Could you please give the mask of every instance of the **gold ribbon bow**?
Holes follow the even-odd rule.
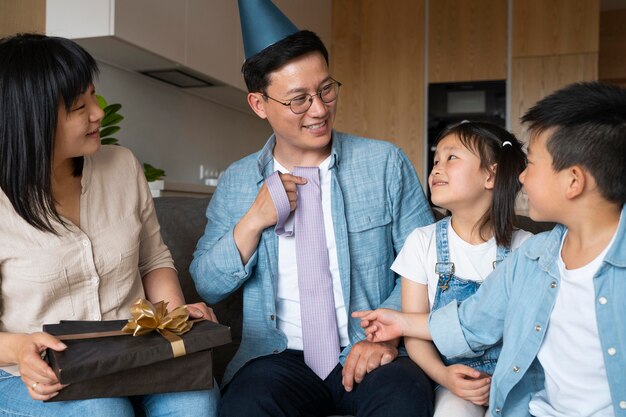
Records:
[[[188,320],[189,316],[189,312],[186,305],[179,306],[170,313],[167,309],[167,302],[161,301],[153,305],[151,302],[145,299],[138,299],[131,307],[131,311],[132,317],[122,330],[122,332],[131,333],[135,336],[145,335],[153,331],[157,331],[170,342],[174,357],[184,356],[186,353],[184,342],[180,336],[189,331],[192,327],[193,323]]]

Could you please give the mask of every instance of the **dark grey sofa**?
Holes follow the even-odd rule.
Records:
[[[204,232],[206,221],[205,213],[209,198],[177,197],[161,197],[154,199],[156,211],[161,227],[161,233],[173,256],[186,301],[190,303],[201,301],[189,272],[189,268],[195,248],[197,242]],[[217,380],[221,381],[226,366],[236,351],[241,341],[242,317],[242,289],[236,292],[218,304],[212,306],[221,323],[231,327],[233,343],[217,348],[214,353],[214,373]],[[551,223],[537,223],[524,216],[518,216],[517,225],[522,229],[535,233],[551,229],[555,225]],[[441,219],[442,215],[435,210],[436,217]]]

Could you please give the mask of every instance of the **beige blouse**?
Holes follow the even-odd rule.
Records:
[[[140,165],[129,150],[118,146],[103,146],[94,156],[85,157],[80,200],[80,229],[71,224],[68,229],[57,223],[56,227],[60,235],[39,231],[27,224],[15,211],[4,193],[0,189],[0,331],[27,333],[41,331],[43,324],[56,323],[62,320],[108,320],[130,318],[129,308],[136,299],[144,296],[141,278],[154,269],[174,266],[169,250],[163,243],[150,191]],[[17,365],[0,368],[17,376]]]

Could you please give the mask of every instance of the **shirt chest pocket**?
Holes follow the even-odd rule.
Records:
[[[53,322],[75,318],[74,300],[72,298],[72,286],[68,277],[67,268],[60,262],[58,257],[48,256],[40,253],[36,256],[37,262],[18,262],[14,264],[8,263],[2,267],[2,293],[3,301],[6,305],[6,311],[19,313],[25,306],[31,310],[27,318],[33,321],[22,325],[26,328],[39,331],[43,322]],[[10,317],[6,320],[16,319],[23,320],[17,317],[13,318]]]
[[[138,219],[131,217],[120,222],[108,231],[94,246],[94,257],[96,269],[100,278],[100,284],[106,294],[115,294],[118,305],[124,302],[139,277],[140,238],[139,236],[140,226]]]
[[[352,267],[359,269],[367,269],[383,265],[390,265],[389,254],[394,252],[391,250],[392,242],[391,228],[392,224],[392,217],[386,210],[381,211],[379,207],[371,210],[363,210],[358,213],[348,216],[348,222],[347,226],[349,243],[351,255],[351,261]]]

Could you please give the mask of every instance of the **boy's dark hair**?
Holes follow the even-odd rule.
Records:
[[[531,138],[549,129],[554,129],[546,144],[547,149],[553,160],[553,167],[556,172],[575,165],[583,166],[594,178],[603,197],[622,206],[626,201],[626,165],[624,157],[626,153],[626,88],[594,82],[574,83],[542,99],[523,116],[521,122],[527,124],[531,133]]]
[[[243,65],[242,71],[247,88],[249,92],[262,92],[264,95],[269,84],[269,74],[293,59],[312,52],[318,52],[322,54],[327,64],[329,63],[328,52],[322,41],[315,33],[306,30],[302,30],[287,37],[264,49],[246,60]]]
[[[481,162],[481,168],[495,175],[492,204],[479,221],[477,225],[481,238],[486,239],[485,233],[491,225],[498,245],[510,247],[515,226],[515,199],[521,187],[519,176],[526,166],[527,159],[521,144],[514,135],[498,125],[486,122],[475,122],[466,121],[448,127],[439,134],[436,144],[445,137],[451,135],[456,135],[464,146],[479,157]],[[495,163],[496,168],[494,173],[492,167]]]
[[[52,220],[65,224],[56,211],[51,189],[52,163],[59,108],[62,104],[69,113],[77,97],[87,90],[98,70],[96,62],[82,47],[70,40],[36,34],[20,34],[0,40],[0,187],[18,214],[34,228],[56,234]],[[83,161],[81,157],[74,159],[74,175],[78,176],[82,174]]]

